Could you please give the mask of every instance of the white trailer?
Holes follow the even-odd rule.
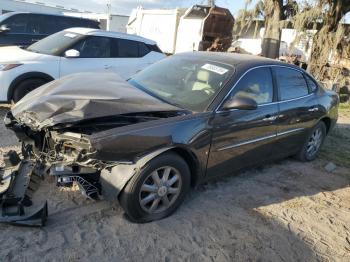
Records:
[[[127,33],[139,35],[156,41],[163,52],[172,54],[175,53],[188,51],[207,50],[218,37],[223,42],[229,42],[228,48],[231,43],[234,18],[228,9],[222,8],[215,6],[195,5],[187,9],[163,9],[147,10],[140,8],[134,9],[130,17],[127,27]]]
[[[161,9],[147,10],[139,8],[132,11],[127,27],[127,33],[134,34],[148,38],[156,41],[161,50],[166,53],[175,53],[177,34],[177,30],[180,18],[184,13],[186,9]]]

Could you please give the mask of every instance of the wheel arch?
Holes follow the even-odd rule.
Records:
[[[191,176],[191,186],[195,186],[198,183],[200,175],[200,165],[198,159],[194,153],[189,149],[182,147],[174,147],[162,153],[170,152],[174,152],[175,153],[184,159],[188,166],[190,170]]]
[[[320,119],[320,122],[323,122],[325,124],[326,128],[326,133],[328,134],[331,128],[332,122],[331,118],[326,116],[327,117],[322,117],[324,118]]]
[[[53,79],[55,78],[50,75],[45,73],[39,72],[27,72],[29,73],[25,73],[19,76],[12,81],[10,85],[7,93],[7,97],[8,101],[11,101],[13,97],[14,91],[18,84],[25,80],[34,78],[38,79],[42,79],[48,82],[55,80]]]
[[[113,200],[118,200],[120,194],[124,189],[132,177],[138,173],[145,165],[155,158],[163,154],[172,152],[180,156],[188,165],[190,169],[191,177],[191,186],[195,186],[199,181],[201,173],[200,165],[198,160],[194,153],[189,149],[183,146],[173,146],[160,149],[147,154],[142,157],[135,162],[125,163],[121,163],[117,165],[111,169],[105,169],[101,171],[100,180],[102,187],[102,193],[106,199]]]

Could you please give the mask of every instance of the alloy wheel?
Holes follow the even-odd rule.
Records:
[[[158,169],[150,173],[144,181],[141,187],[139,195],[139,201],[141,208],[145,211],[150,214],[163,212],[167,209],[172,206],[180,194],[182,185],[182,179],[180,174],[178,170],[174,168],[169,166],[158,168]]]
[[[311,156],[315,155],[318,151],[322,143],[323,138],[323,134],[321,128],[317,128],[313,133],[310,138],[307,145],[307,153],[310,157]]]

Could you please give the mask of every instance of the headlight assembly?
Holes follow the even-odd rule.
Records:
[[[15,64],[0,64],[0,71],[7,71],[17,67],[23,64],[17,63]]]

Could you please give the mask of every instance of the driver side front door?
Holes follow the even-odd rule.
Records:
[[[240,110],[236,109],[226,110],[219,110],[214,117],[211,124],[213,127],[212,144],[208,161],[207,172],[207,176],[219,176],[233,173],[236,170],[262,162],[269,159],[272,153],[272,147],[276,137],[277,129],[278,107],[276,100],[272,78],[272,73],[270,67],[263,67],[251,70],[235,85],[231,93],[227,99],[237,96],[245,96],[254,99],[258,105],[257,109],[253,110]]]

